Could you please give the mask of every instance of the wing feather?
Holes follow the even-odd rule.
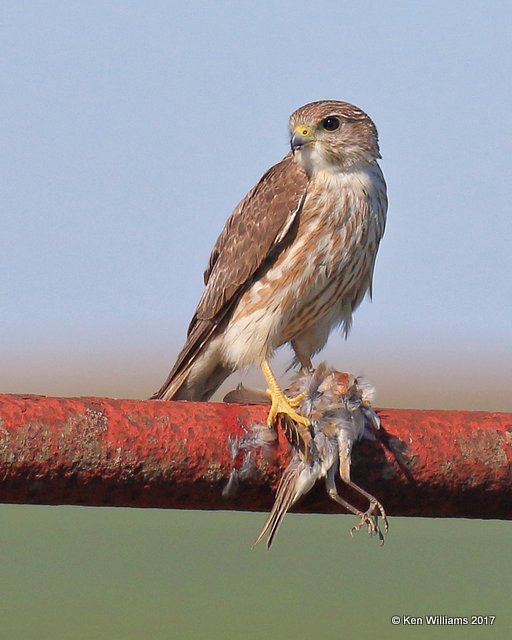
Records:
[[[260,180],[235,209],[227,221],[213,248],[204,276],[206,288],[199,302],[196,312],[196,317],[201,320],[211,320],[236,295],[268,258],[274,248],[284,240],[300,209],[306,194],[308,179],[300,165],[293,161],[290,153],[280,162],[267,171]]]
[[[188,370],[198,355],[214,334],[217,328],[233,308],[240,296],[259,270],[276,258],[281,248],[285,246],[291,227],[299,215],[307,192],[308,178],[299,164],[293,161],[293,155],[289,154],[267,171],[256,185],[239,204],[228,219],[212,250],[204,276],[206,287],[188,328],[187,339],[165,383],[152,397],[171,399],[185,381]]]

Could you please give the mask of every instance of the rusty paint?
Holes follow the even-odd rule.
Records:
[[[264,420],[267,409],[262,407],[208,403],[119,400],[96,398],[50,398],[38,396],[0,395],[0,500],[4,502],[43,504],[73,504],[168,508],[266,510],[271,506],[275,487],[289,454],[286,443],[281,441],[275,459],[258,458],[252,478],[231,502],[224,501],[221,493],[233,467],[227,442],[229,435],[241,435],[245,426]],[[385,504],[388,514],[443,517],[512,518],[512,414],[497,413],[382,409],[380,413],[383,429],[377,442],[362,441],[354,457],[353,476],[356,482],[378,497]],[[309,512],[338,512],[320,487],[306,496],[295,510]],[[342,488],[347,497],[356,498]]]

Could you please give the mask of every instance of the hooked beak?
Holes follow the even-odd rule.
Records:
[[[294,129],[293,134],[291,138],[291,148],[293,152],[294,152],[315,141],[316,139],[312,132],[307,126],[301,125],[297,125]]]

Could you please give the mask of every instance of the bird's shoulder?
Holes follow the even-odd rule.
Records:
[[[229,217],[212,250],[204,276],[206,288],[197,308],[197,317],[211,320],[254,274],[277,246],[284,240],[299,212],[307,192],[308,178],[304,170],[293,158],[292,154],[288,154],[281,161],[270,168],[237,206]]]

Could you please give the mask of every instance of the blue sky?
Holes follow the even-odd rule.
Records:
[[[0,11],[1,137],[0,338],[2,391],[81,395],[88,394],[145,397],[161,385],[182,342],[187,324],[202,290],[202,274],[211,247],[227,216],[261,174],[287,152],[287,118],[300,105],[323,97],[348,100],[367,110],[378,126],[390,201],[388,226],[377,262],[373,304],[365,302],[357,313],[349,342],[334,334],[324,354],[331,364],[364,374],[377,385],[379,402],[386,405],[512,409],[509,391],[512,379],[510,156],[511,133],[511,4],[503,2],[301,2],[290,2],[21,2],[3,2]]]

